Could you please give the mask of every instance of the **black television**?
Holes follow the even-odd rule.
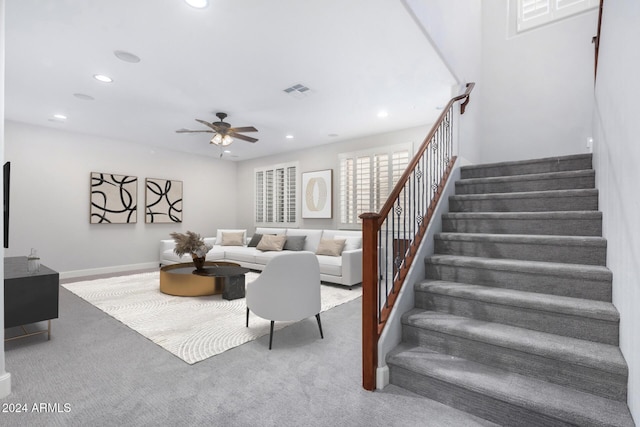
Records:
[[[10,162],[5,162],[3,169],[3,186],[4,226],[4,248],[9,248],[9,207],[10,199],[9,195],[10,191]]]

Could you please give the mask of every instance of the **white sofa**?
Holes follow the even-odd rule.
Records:
[[[257,227],[255,233],[264,234],[294,236],[306,236],[303,250],[316,253],[321,239],[346,239],[346,244],[340,256],[316,255],[319,262],[322,281],[338,284],[351,287],[362,282],[362,231],[279,228]],[[225,261],[238,263],[244,267],[261,271],[270,259],[288,251],[262,251],[247,245],[251,239],[246,234],[246,230],[218,230],[216,237],[208,237],[203,239],[214,247],[206,255],[206,261]],[[176,242],[170,239],[160,241],[160,266],[192,261],[190,255],[177,256],[173,251]],[[223,232],[243,232],[245,245],[241,246],[221,246]]]

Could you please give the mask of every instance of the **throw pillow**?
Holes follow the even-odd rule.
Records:
[[[286,235],[275,235],[277,236],[269,235],[264,235],[256,247],[258,250],[267,251],[281,251],[283,248],[286,241]]]
[[[306,237],[307,236],[287,236],[286,241],[284,246],[284,250],[298,251],[302,251],[304,248]]]
[[[260,241],[263,236],[263,234],[262,234],[257,233],[253,235],[251,241],[249,242],[248,247],[256,247]]]
[[[346,239],[321,239],[316,252],[317,255],[340,256],[346,243]]]
[[[243,246],[243,240],[244,232],[223,232],[222,237],[221,246]]]

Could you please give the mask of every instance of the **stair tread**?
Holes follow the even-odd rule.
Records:
[[[420,347],[402,345],[388,357],[387,362],[399,367],[474,391],[528,410],[533,410],[554,418],[578,425],[604,425],[635,426],[625,403],[612,400],[568,388],[456,357],[437,353]]]
[[[426,329],[524,352],[555,360],[562,361],[618,375],[627,375],[627,366],[622,354],[617,346],[578,339],[506,325],[463,317],[450,314],[419,309],[413,309],[403,315],[402,320],[404,324]]]
[[[555,198],[597,196],[599,191],[596,189],[572,189],[570,190],[553,190],[531,191],[520,192],[498,193],[470,194],[454,195],[449,197],[450,199],[463,201],[466,200],[480,200],[505,199],[541,198],[542,197]]]
[[[595,171],[591,169],[589,170],[577,170],[553,172],[537,173],[517,175],[494,176],[478,178],[466,178],[456,181],[456,185],[479,184],[492,183],[513,182],[537,180],[551,180],[567,178],[584,177],[588,177],[595,176]]]
[[[611,280],[613,274],[606,266],[559,263],[540,261],[531,261],[467,256],[455,255],[440,255],[436,254],[426,259],[426,263],[441,264],[447,264],[457,266],[464,266],[496,270],[535,273],[557,274],[557,275],[600,280]]]
[[[416,292],[428,292],[441,294],[459,298],[471,299],[498,304],[538,310],[613,322],[619,321],[619,313],[612,303],[578,298],[567,297],[501,288],[437,280],[426,280],[416,283],[415,288]]]
[[[509,161],[462,166],[461,171],[469,171],[479,169],[485,169],[509,166],[509,167],[516,166],[520,166],[543,163],[573,160],[591,160],[592,154],[587,153],[585,154],[576,154],[572,155],[548,157],[544,158]],[[585,169],[577,169],[581,171]]]
[[[544,244],[551,245],[574,246],[585,246],[606,247],[607,242],[605,238],[594,236],[567,236],[545,235],[517,234],[468,233],[442,232],[444,233],[437,233],[434,237],[434,239],[456,241],[480,241],[498,243]]]
[[[528,220],[551,219],[577,220],[584,219],[601,219],[603,214],[599,211],[545,211],[543,212],[451,212],[443,214],[443,218],[448,219],[516,219]]]

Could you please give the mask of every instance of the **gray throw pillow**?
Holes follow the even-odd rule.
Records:
[[[284,250],[298,251],[302,251],[304,248],[306,237],[307,236],[287,236],[286,243],[285,242]]]
[[[263,235],[258,233],[257,233],[253,235],[248,245],[248,247],[256,247],[260,241]]]

